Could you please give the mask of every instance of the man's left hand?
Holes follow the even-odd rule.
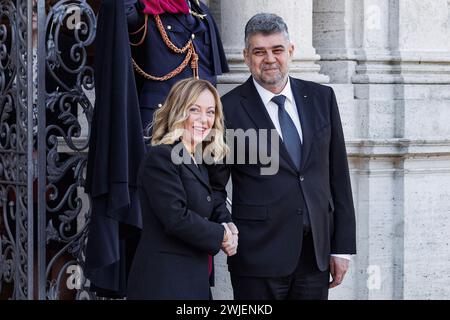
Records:
[[[330,262],[330,272],[333,279],[329,286],[330,289],[340,285],[344,278],[349,266],[349,260],[347,259],[332,256]]]

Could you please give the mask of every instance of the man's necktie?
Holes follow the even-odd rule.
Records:
[[[286,97],[283,95],[273,96],[272,100],[278,107],[278,116],[282,134],[284,144],[293,162],[298,170],[300,169],[301,159],[301,142],[299,134],[291,118],[287,112],[285,108],[285,103]]]
[[[298,170],[300,169],[301,159],[301,140],[298,132],[291,118],[287,112],[285,108],[285,103],[286,97],[283,95],[273,96],[272,100],[278,107],[278,116],[283,138],[283,141],[290,156],[292,160],[296,166]],[[303,218],[304,232],[306,232],[306,230],[310,230],[311,225],[310,222],[309,213],[306,209],[306,213],[304,210]]]

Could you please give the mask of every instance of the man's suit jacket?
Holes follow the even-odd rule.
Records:
[[[217,26],[207,6],[202,3],[198,7],[195,1],[191,1],[192,8],[197,12],[206,14],[205,18],[201,20],[190,15],[165,13],[160,15],[162,23],[171,42],[179,48],[183,48],[194,33],[194,45],[199,58],[199,77],[216,85],[217,76],[229,71],[228,65]],[[133,57],[144,71],[154,76],[163,76],[178,67],[184,59],[187,54],[177,54],[170,50],[164,42],[158,30],[153,16],[149,15],[147,35],[142,45],[132,48]],[[151,120],[158,105],[164,102],[170,90],[177,81],[194,76],[189,63],[186,68],[178,75],[166,81],[160,81],[144,80],[139,74],[137,78],[142,121],[144,129]],[[132,0],[124,0],[128,19],[129,31],[132,32],[139,29],[144,23],[144,18],[140,1]],[[143,31],[130,37],[132,42],[137,43],[142,37]]]
[[[209,299],[208,255],[215,255],[220,249],[224,234],[224,227],[217,222],[227,222],[232,220],[227,212],[214,216],[214,202],[206,168],[202,165],[188,164],[174,164],[171,159],[172,145],[151,146],[140,167],[138,182],[138,187],[143,215],[143,229],[140,241],[131,268],[128,284],[128,299]]]
[[[231,174],[232,182],[232,218],[239,230],[239,242],[237,254],[228,259],[229,271],[237,275],[264,277],[278,277],[292,274],[297,266],[302,246],[303,215],[309,212],[318,268],[323,271],[329,267],[330,253],[347,254],[355,253],[355,218],[344,138],[334,91],[329,87],[297,79],[290,78],[292,90],[297,106],[303,133],[302,160],[301,169],[297,170],[278,134],[279,148],[279,171],[274,175],[262,176],[260,170],[263,166],[259,160],[256,164],[245,164],[225,165],[209,167],[211,184],[221,205],[217,205],[218,210],[226,212],[225,201],[226,197],[225,186]],[[227,129],[275,129],[251,78],[246,82],[222,97],[226,125]],[[271,143],[269,138],[267,150],[270,150]]]

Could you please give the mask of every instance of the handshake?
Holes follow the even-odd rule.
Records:
[[[237,253],[238,239],[238,230],[234,223],[232,222],[228,222],[230,223],[222,223],[225,229],[224,232],[224,236],[221,249],[228,255],[226,256],[232,256]]]

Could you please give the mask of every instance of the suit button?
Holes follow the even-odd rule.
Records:
[[[297,208],[297,213],[298,215],[302,215],[303,214],[303,210],[299,208],[298,210]]]
[[[304,181],[304,177],[302,174],[299,178],[299,179],[302,183]]]
[[[192,34],[191,37],[193,41],[195,38],[195,34]]]
[[[162,106],[162,104],[158,104],[158,108],[161,108]]]
[[[169,24],[167,27],[168,30],[171,30],[172,28],[171,24],[170,26]]]
[[[210,196],[206,196],[208,197],[206,198],[208,202],[211,202],[211,197]]]

